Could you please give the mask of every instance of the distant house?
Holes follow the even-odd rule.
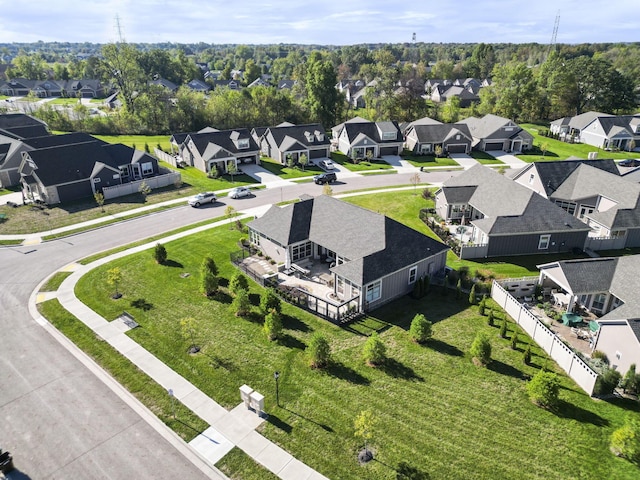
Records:
[[[290,90],[296,85],[297,81],[295,80],[280,80],[277,85],[277,89],[280,90]]]
[[[626,150],[633,149],[640,146],[640,115],[612,115],[591,111],[572,117],[564,117],[551,122],[550,131],[558,135],[561,140],[584,143],[598,148]]]
[[[481,118],[470,117],[459,122],[467,125],[473,137],[473,148],[482,151],[502,151],[518,153],[531,148],[533,144],[533,136],[511,120],[491,114],[488,114]]]
[[[324,127],[320,124],[293,125],[290,124],[267,128],[263,133],[260,139],[260,147],[263,155],[270,157],[278,161],[284,165],[288,164],[288,158],[291,158],[294,162],[298,162],[299,158],[304,154],[309,161],[321,158],[328,158],[330,155],[330,142],[325,133]]]
[[[628,180],[620,175],[614,160],[569,160],[553,162],[535,162],[525,167],[513,177],[516,182],[534,191],[538,192],[590,227],[589,239],[594,239],[585,246],[594,250],[640,247],[640,184]]]
[[[23,197],[29,201],[40,201],[50,205],[72,201],[91,196],[107,187],[119,185],[156,176],[160,173],[156,159],[145,153],[120,144],[111,145],[96,139],[96,141],[53,146],[24,152],[20,168]]]
[[[192,80],[185,85],[193,91],[207,93],[211,90],[211,86],[207,83],[198,79],[194,79]]]
[[[2,114],[0,117],[0,186],[6,188],[20,184],[20,178],[19,167],[22,160],[22,152],[33,148],[26,143],[29,138],[38,138],[44,136],[50,136],[46,124],[42,121],[24,114]]]
[[[0,94],[8,96],[27,96],[35,85],[36,81],[26,79],[22,78],[13,78],[15,79],[10,79],[1,85],[0,86]]]
[[[415,282],[421,277],[442,274],[446,261],[447,246],[390,218],[324,195],[281,207],[273,206],[261,217],[248,223],[250,241],[278,263],[284,263],[286,270],[293,264],[330,260],[336,264],[330,268],[335,295],[342,301],[352,301],[357,304],[360,311],[370,311],[413,290]]]
[[[457,176],[446,180],[443,185],[435,194],[436,211],[440,217],[449,222],[470,225],[466,244],[473,247],[465,258],[490,257],[510,255],[523,255],[568,252],[576,248],[581,250],[584,246],[590,228],[582,222],[545,198],[487,167],[476,165]]]
[[[149,85],[153,85],[162,87],[173,93],[177,91],[178,90],[178,86],[174,83],[166,79],[162,78],[158,78],[151,81],[149,81]]]
[[[221,173],[227,173],[230,162],[237,168],[240,163],[260,163],[260,149],[247,128],[220,131],[213,129],[209,129],[196,133],[187,134],[179,148],[182,160],[188,165],[194,166],[200,170],[207,173],[216,170]]]
[[[461,108],[468,108],[474,103],[478,103],[480,100],[479,94],[470,87],[461,86],[453,84],[447,85],[440,84],[431,89],[430,99],[434,102],[439,103],[443,103],[452,98],[457,97],[459,100]]]
[[[105,95],[105,90],[98,79],[65,80],[67,81],[49,80],[40,81],[19,78],[11,79],[0,86],[0,94],[11,96],[26,96],[30,93],[40,98],[61,97],[74,98],[78,97],[87,98],[103,98]]]
[[[637,280],[640,269],[640,255],[633,255],[614,258],[594,258],[553,262],[539,265],[540,275],[539,283],[545,288],[558,287],[567,292],[569,300],[568,311],[575,310],[578,306],[598,316],[599,328],[591,349],[604,352],[607,356],[611,366],[624,375],[631,364],[640,365],[640,299],[638,295]]]
[[[397,123],[393,121],[372,122],[358,117],[356,117],[332,128],[332,135],[337,144],[337,149],[351,158],[378,158],[385,155],[401,155],[404,139]]]
[[[473,139],[466,124],[441,124],[437,123],[429,124],[417,124],[413,123],[405,132],[405,148],[416,155],[433,155],[437,147],[441,147],[443,153],[462,153],[466,154],[470,153]]]

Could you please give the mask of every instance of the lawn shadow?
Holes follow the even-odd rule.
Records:
[[[325,370],[329,375],[340,379],[345,380],[351,383],[359,385],[370,385],[370,380],[363,376],[353,369],[339,362],[332,361],[329,365]]]
[[[558,417],[572,419],[582,423],[590,423],[596,426],[605,427],[609,425],[609,421],[606,419],[601,417],[595,413],[563,400],[559,399],[557,407],[553,411]]]
[[[132,307],[140,309],[144,311],[147,311],[153,308],[153,304],[150,303],[146,301],[147,300],[143,298],[139,298],[134,300],[133,300],[129,303]]]
[[[259,294],[251,293],[249,295],[249,301],[251,305],[255,306],[259,306],[260,304],[260,300],[261,298]]]
[[[168,260],[164,260],[166,261],[162,264],[165,266],[177,268],[182,268],[184,267],[182,263],[169,259]]]
[[[323,424],[299,414],[296,412],[289,409],[285,407],[282,407],[283,409],[288,411],[289,413],[318,426],[324,430],[330,433],[332,433],[335,431],[330,426]]]
[[[267,422],[272,424],[275,427],[283,431],[288,434],[292,432],[292,426],[285,422],[273,413],[270,413],[266,420]]]
[[[283,327],[290,330],[294,330],[302,332],[309,332],[310,328],[308,325],[297,318],[289,315],[282,315],[282,321]]]
[[[492,360],[488,365],[488,369],[494,372],[504,375],[510,376],[517,379],[523,380],[527,380],[531,377],[520,370],[512,366],[497,360]]]
[[[431,338],[425,345],[430,348],[440,353],[448,355],[460,357],[464,355],[462,351],[456,347],[440,340]]]
[[[214,295],[210,297],[213,300],[215,300],[221,303],[227,304],[231,304],[233,300],[233,298],[227,293],[220,290],[218,290]]]
[[[32,477],[21,471],[15,467],[9,472],[8,471],[6,475],[7,480],[31,480]]]
[[[615,396],[608,399],[606,399],[607,403],[614,405],[623,409],[640,413],[640,403],[639,401],[631,398],[627,398],[618,396]]]
[[[421,470],[418,468],[413,466],[406,462],[400,462],[396,470],[397,474],[396,476],[396,480],[430,480],[430,476],[428,472]]]
[[[279,344],[284,346],[288,348],[293,348],[303,350],[306,348],[306,344],[300,340],[288,334],[282,334],[278,341]]]
[[[246,315],[243,315],[241,318],[245,319],[253,323],[262,324],[264,319],[264,316],[259,312],[252,311]]]
[[[224,288],[228,288],[229,284],[229,280],[228,279],[223,277],[219,277],[219,286]]]
[[[419,381],[424,381],[424,378],[418,375],[411,367],[407,366],[396,360],[392,358],[386,358],[379,368],[387,374],[395,378],[398,378],[406,380]]]
[[[230,372],[236,371],[237,369],[236,365],[232,362],[226,359],[221,358],[214,354],[206,354],[207,357],[212,361],[211,366],[215,368],[222,368]]]

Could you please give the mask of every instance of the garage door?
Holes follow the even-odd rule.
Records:
[[[60,202],[70,201],[86,197],[91,197],[93,193],[90,182],[88,180],[82,182],[58,186],[57,189]]]
[[[251,163],[255,163],[256,161],[256,156],[249,156],[245,157],[239,157],[238,159],[238,163],[246,163],[244,164]]]
[[[311,159],[322,158],[324,158],[329,157],[329,153],[327,149],[319,149],[317,150],[310,150],[309,155]]]
[[[498,142],[496,143],[486,143],[485,146],[485,151],[498,150],[502,150],[503,148],[503,144],[502,142]]]
[[[467,151],[467,146],[464,144],[457,144],[453,145],[448,145],[446,150],[450,153],[466,153]]]
[[[398,147],[393,146],[395,147],[380,147],[380,155],[398,155]]]

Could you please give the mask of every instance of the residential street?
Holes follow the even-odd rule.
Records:
[[[174,435],[155,418],[143,418],[55,338],[33,319],[28,309],[29,297],[40,282],[53,272],[76,260],[93,253],[138,240],[224,213],[224,204],[211,207],[198,209],[184,206],[123,222],[63,239],[38,245],[0,248],[0,264],[2,268],[0,291],[0,326],[2,333],[0,350],[0,447],[11,452],[17,469],[29,478],[216,478],[214,470],[198,461],[193,455],[188,459],[175,447],[183,442],[168,442]],[[238,210],[295,198],[304,193],[314,195],[322,193],[322,186],[307,183],[258,191],[254,197],[234,200],[224,198],[222,202],[232,205]],[[331,185],[334,193],[349,190],[410,184],[410,174],[394,174],[349,178],[347,183]],[[454,175],[453,170],[419,174],[422,182],[439,183]]]

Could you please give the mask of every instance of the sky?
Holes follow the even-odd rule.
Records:
[[[640,42],[639,18],[640,4],[639,0],[526,0],[477,0],[473,1],[447,0],[313,0],[224,0],[87,0],[29,1],[0,0],[0,43],[46,41],[109,43],[121,38],[116,27],[118,16],[122,38],[129,42],[151,43],[166,42],[180,43],[261,44],[294,43],[299,44],[344,45],[367,43],[396,43],[411,42],[415,32],[417,42],[434,43],[549,43],[552,38],[556,16],[560,15],[557,43]]]

